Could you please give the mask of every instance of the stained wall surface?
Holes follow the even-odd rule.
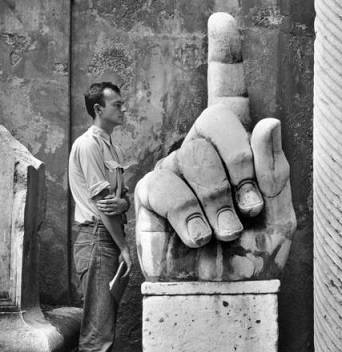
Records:
[[[46,219],[41,234],[41,278],[40,283],[43,300],[52,304],[66,304],[69,300],[68,265],[68,211],[67,164],[69,131],[69,28],[70,8],[68,0],[54,1],[35,0],[31,1],[20,0],[0,1],[0,122],[23,144],[29,149],[32,154],[46,164],[47,202]]]
[[[274,116],[282,121],[284,148],[291,165],[293,197],[298,221],[298,228],[282,284],[280,299],[280,351],[312,351],[312,243],[311,148],[313,54],[313,0],[201,0],[160,0],[88,1],[74,0],[70,9],[70,1],[32,1],[24,7],[24,0],[0,2],[0,121],[37,157],[46,163],[48,189],[47,218],[42,239],[41,296],[44,303],[78,302],[75,282],[68,271],[70,245],[75,235],[67,224],[72,221],[68,203],[66,172],[69,144],[91,124],[91,118],[86,114],[83,104],[83,92],[92,81],[111,80],[121,86],[127,107],[125,125],[113,133],[114,141],[121,146],[128,160],[138,162],[125,176],[132,193],[137,181],[186,134],[193,122],[207,104],[206,76],[207,64],[207,19],[215,11],[228,11],[237,17],[241,29],[247,84],[251,102],[252,117],[256,121],[264,117]],[[122,303],[119,319],[116,351],[141,351],[141,304],[140,285],[143,279],[135,256],[135,266],[130,284]],[[131,208],[127,234],[130,242],[134,247],[134,214]],[[69,74],[68,63],[71,57],[71,68]],[[69,108],[69,83],[71,104]]]
[[[282,1],[270,0],[243,0],[239,17],[244,38],[244,57],[247,61],[245,67],[248,89],[251,101],[252,116],[256,121],[264,117],[273,116],[281,120],[282,126],[283,147],[291,168],[291,183],[293,200],[298,224],[288,261],[285,269],[280,292],[279,307],[280,340],[279,351],[313,351],[313,282],[312,278],[313,266],[312,191],[312,123],[313,79],[314,1],[286,0]]]

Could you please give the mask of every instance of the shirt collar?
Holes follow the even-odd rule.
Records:
[[[89,131],[94,135],[99,136],[109,145],[111,145],[111,136],[104,130],[97,126],[93,125],[89,128]]]

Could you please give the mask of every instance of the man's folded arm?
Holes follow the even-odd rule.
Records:
[[[127,266],[126,271],[122,277],[126,277],[130,272],[132,268],[132,263],[130,255],[130,251],[126,240],[124,235],[122,223],[122,219],[121,215],[108,216],[103,212],[99,210],[100,218],[106,228],[112,237],[114,241],[119,248],[120,249],[122,258],[125,262]],[[94,201],[102,200],[109,195],[109,189],[105,189],[93,198]]]
[[[105,169],[103,161],[103,157],[100,148],[96,142],[97,141],[91,141],[87,144],[83,144],[79,149],[79,159],[82,171],[84,175],[87,185],[91,201],[93,201],[96,207],[96,201],[103,199],[110,194],[110,184],[106,179]],[[123,233],[120,215],[114,216],[109,216],[99,210],[99,215],[104,225],[121,251],[127,249],[128,247]]]

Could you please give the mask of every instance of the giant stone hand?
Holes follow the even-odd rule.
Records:
[[[244,80],[240,38],[235,20],[228,14],[218,13],[211,16],[208,26],[209,33],[208,80],[209,107],[199,116],[179,149],[157,163],[154,170],[143,177],[137,185],[135,191],[136,233],[138,253],[141,267],[146,279],[150,281],[173,281],[186,280],[229,281],[249,279],[264,279],[277,277],[286,263],[296,225],[296,219],[292,204],[289,174],[289,166],[282,149],[280,121],[269,117],[258,122],[250,135],[248,129],[250,124],[248,102]]]

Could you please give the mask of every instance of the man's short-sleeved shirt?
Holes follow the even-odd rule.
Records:
[[[118,192],[118,185],[121,189],[123,185],[122,169],[122,154],[120,150],[117,146],[112,145],[110,136],[105,131],[98,127],[93,125],[82,135],[76,139],[72,147],[69,158],[69,181],[70,187],[75,203],[75,221],[82,223],[88,221],[93,221],[94,218],[100,218],[99,211],[96,207],[93,199],[106,188],[112,194]]]

